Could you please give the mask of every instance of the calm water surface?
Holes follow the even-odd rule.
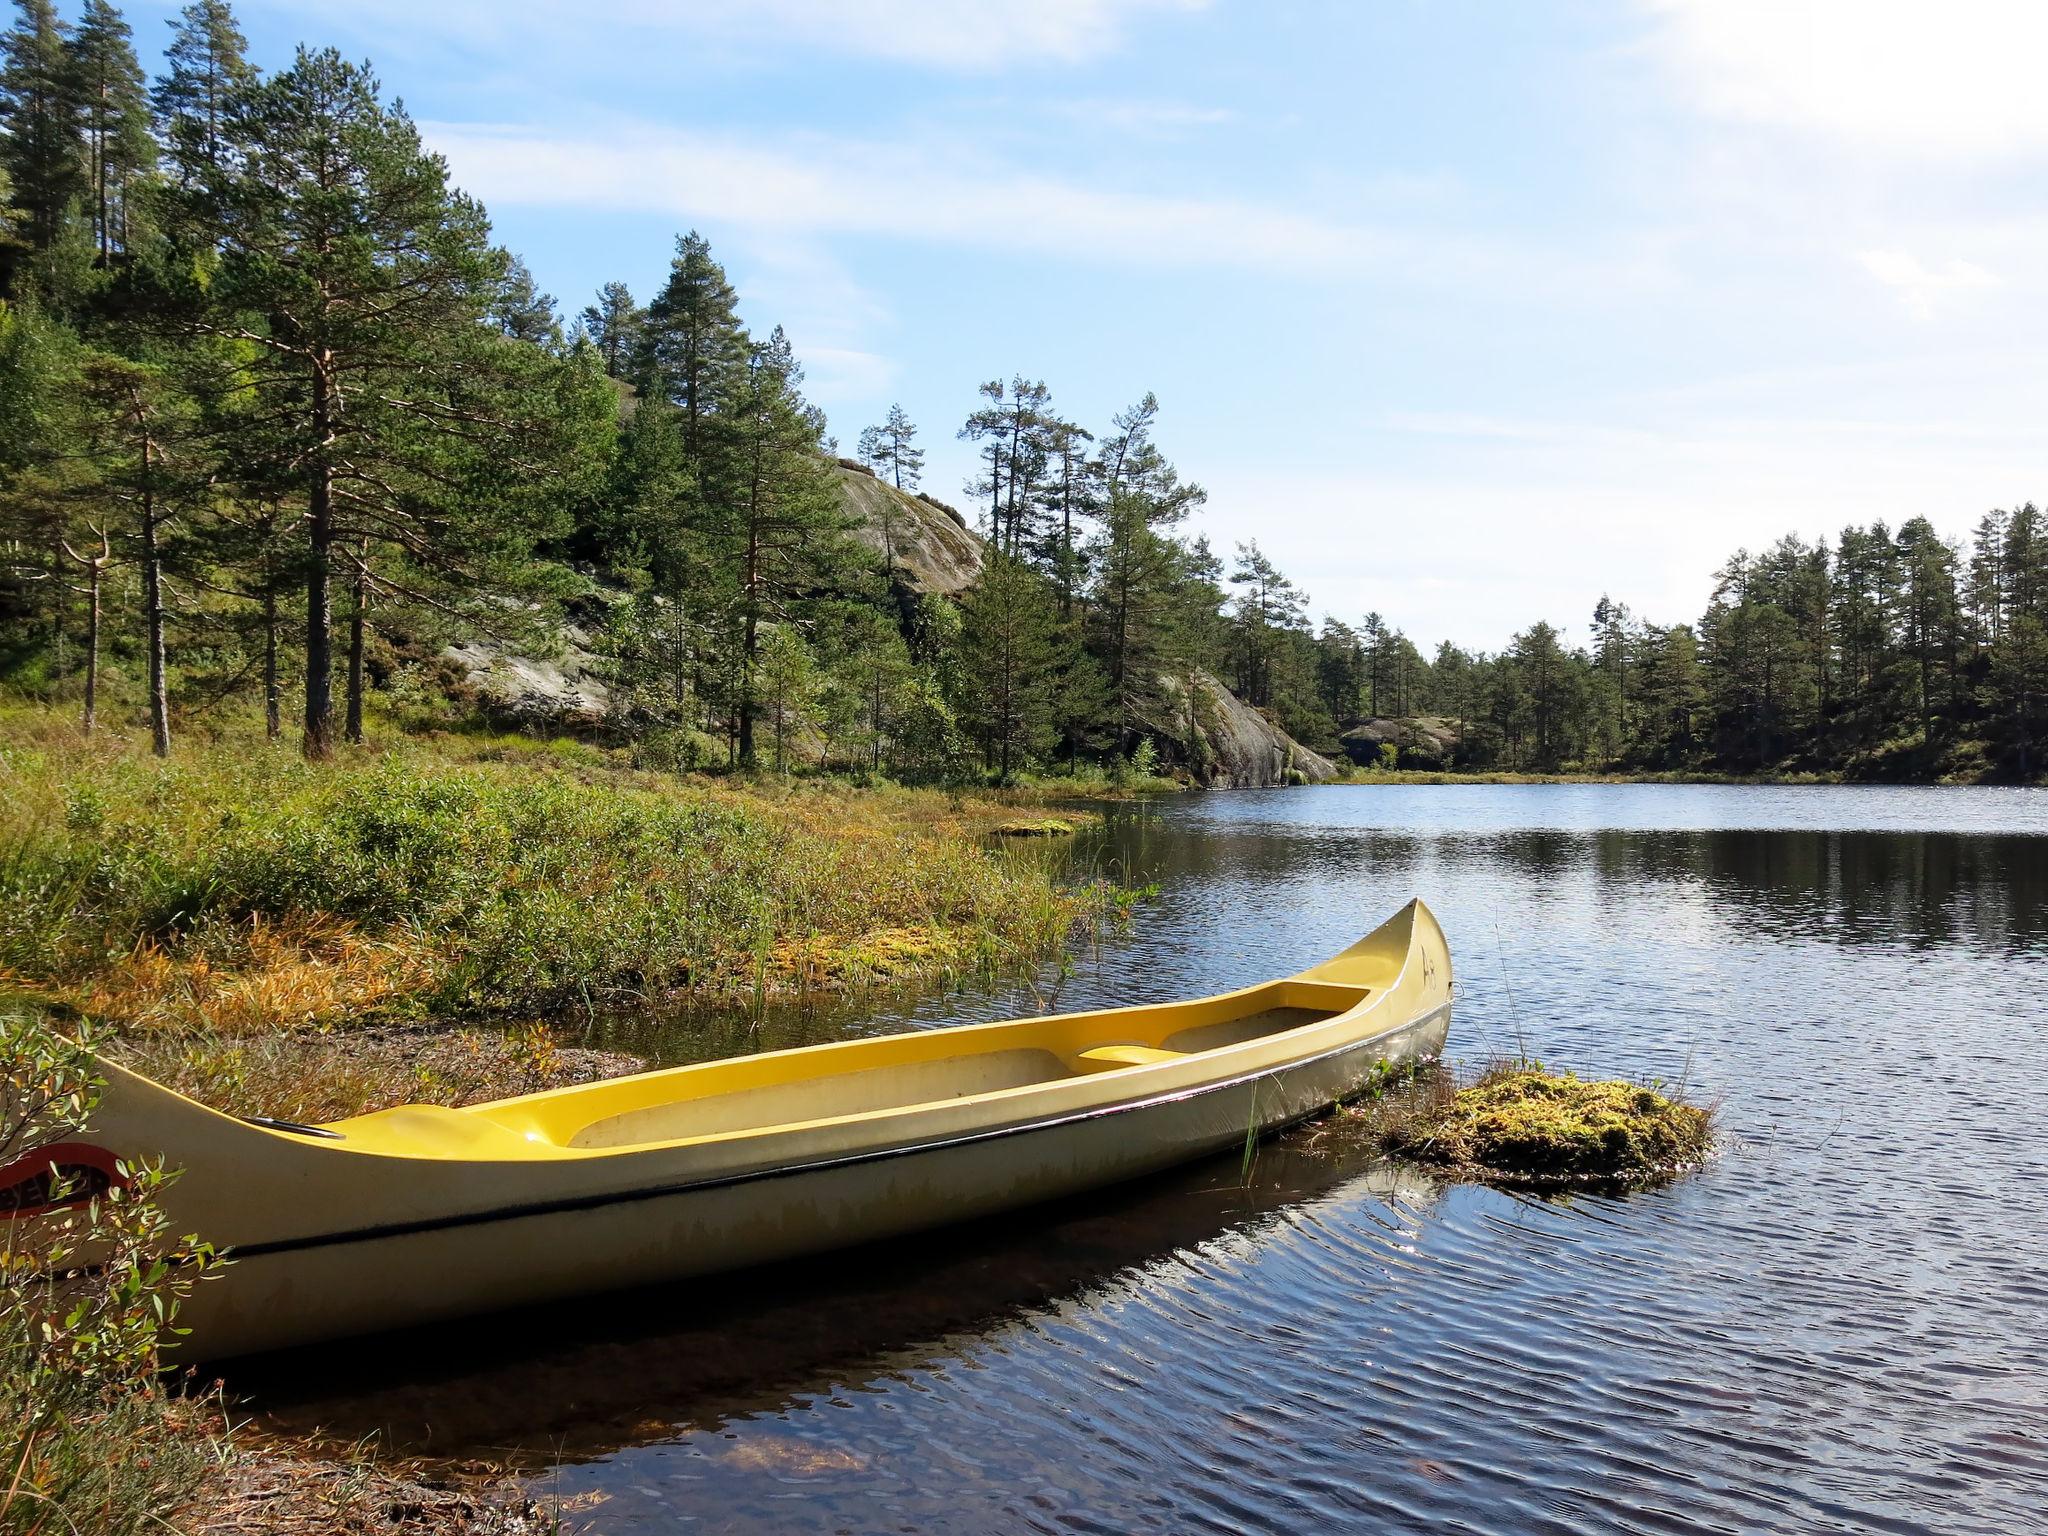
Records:
[[[279,1424],[385,1434],[401,1450],[530,1455],[592,1531],[1483,1531],[2048,1531],[2048,794],[1991,790],[1447,786],[1299,790],[1202,796],[1121,817],[1084,854],[1163,885],[1128,934],[1034,982],[869,1010],[786,1013],[759,1022],[617,1020],[607,1033],[668,1060],[888,1029],[1209,992],[1287,972],[1327,955],[1419,892],[1443,918],[1460,972],[1453,1055],[1526,1049],[1559,1066],[1679,1080],[1718,1100],[1734,1146],[1706,1172],[1653,1194],[1547,1202],[1436,1182],[1374,1161],[1324,1125],[1268,1145],[1246,1180],[1235,1157],[1082,1202],[774,1272],[280,1359],[237,1383]]]

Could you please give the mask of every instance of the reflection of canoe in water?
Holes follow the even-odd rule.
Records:
[[[696,1065],[457,1109],[410,1105],[317,1128],[272,1128],[214,1112],[113,1065],[92,1142],[123,1158],[159,1157],[186,1171],[165,1198],[174,1227],[233,1250],[234,1264],[199,1287],[183,1313],[190,1353],[217,1357],[585,1293],[705,1274],[881,1238],[1110,1184],[1230,1147],[1307,1115],[1360,1088],[1384,1065],[1440,1053],[1449,1021],[1452,971],[1442,930],[1421,902],[1414,902],[1344,954],[1294,976],[1211,998],[862,1039]]]

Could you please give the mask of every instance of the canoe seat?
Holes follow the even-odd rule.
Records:
[[[1103,1071],[1138,1065],[1147,1065],[1181,1058],[1184,1052],[1132,1044],[1107,1044],[1077,1052],[1074,1060],[1083,1071]]]

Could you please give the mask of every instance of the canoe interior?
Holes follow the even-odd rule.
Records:
[[[901,1108],[1038,1085],[1113,1070],[1127,1070],[1248,1041],[1332,1017],[1339,1009],[1282,1006],[1260,1008],[1238,1018],[1197,1025],[1165,1034],[1155,1046],[1142,1036],[1108,1038],[1069,1052],[1032,1045],[992,1049],[896,1065],[885,1064],[675,1100],[608,1116],[573,1131],[564,1144],[576,1148],[606,1148],[786,1125]]]
[[[1287,979],[1215,998],[904,1035],[708,1063],[453,1111],[414,1105],[335,1124],[356,1145],[429,1156],[488,1156],[517,1142],[529,1155],[548,1147],[574,1152],[618,1149],[736,1135],[1017,1091],[1077,1078],[1142,1071],[1313,1026],[1356,1007],[1374,988]]]

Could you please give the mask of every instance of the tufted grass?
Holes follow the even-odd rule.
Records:
[[[122,1028],[239,1034],[370,1020],[560,1015],[602,1002],[683,998],[714,1002],[932,974],[1001,970],[1049,953],[1076,928],[1117,909],[1119,894],[1101,882],[1067,882],[1051,859],[989,841],[984,832],[1011,812],[995,802],[928,791],[807,784],[731,785],[639,770],[603,749],[500,738],[405,741],[316,768],[258,737],[190,746],[160,764],[128,743],[81,739],[36,710],[0,713],[0,986]]]

